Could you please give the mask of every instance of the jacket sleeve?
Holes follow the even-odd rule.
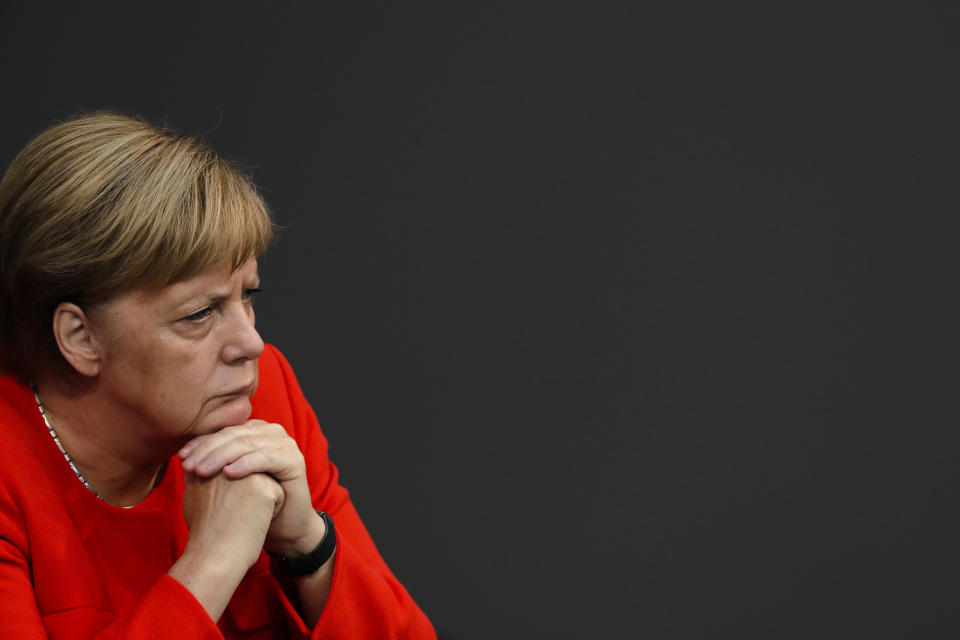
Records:
[[[202,640],[223,640],[222,634],[193,595],[177,581],[164,574],[159,577],[133,609],[118,615],[106,607],[84,606],[49,612],[43,615],[39,613],[28,560],[16,529],[9,526],[8,513],[4,513],[2,527],[7,537],[0,538],[0,637],[27,640],[38,640],[50,637],[81,640],[180,640],[187,638]],[[67,588],[71,567],[65,563],[62,567],[65,579],[62,583],[46,583],[43,588],[52,589]],[[176,624],[171,624],[171,612],[176,612]]]
[[[347,490],[339,485],[337,468],[329,461],[327,442],[320,430],[316,416],[304,397],[290,366],[279,351],[269,346],[262,359],[273,355],[282,375],[283,385],[292,414],[292,425],[284,425],[297,441],[305,457],[314,506],[330,514],[335,524],[337,536],[337,548],[331,590],[324,610],[314,630],[308,628],[283,590],[278,586],[283,607],[287,613],[291,631],[295,638],[319,640],[389,640],[435,640],[436,636],[431,623],[387,567],[366,530],[349,497]]]

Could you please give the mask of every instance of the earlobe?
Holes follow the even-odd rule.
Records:
[[[101,355],[97,347],[97,343],[93,334],[90,319],[81,307],[71,302],[63,302],[56,307],[53,313],[53,330],[60,352],[70,365],[79,373],[84,376],[93,377],[100,373]]]

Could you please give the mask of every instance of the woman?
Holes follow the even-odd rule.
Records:
[[[258,289],[257,259],[272,238],[270,214],[250,183],[204,145],[123,115],[100,113],[69,120],[42,133],[16,157],[0,185],[0,358],[5,374],[0,384],[0,638],[435,638],[432,626],[380,558],[327,457],[326,442],[284,356],[263,343],[254,326],[252,296]]]

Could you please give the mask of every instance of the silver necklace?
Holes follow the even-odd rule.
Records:
[[[92,493],[100,500],[104,500],[100,493],[94,489],[80,471],[62,444],[58,435],[51,424],[47,415],[46,410],[40,398],[35,384],[31,381],[31,386],[40,413],[47,428],[55,443],[78,480]],[[151,487],[151,491],[157,487],[164,477],[167,466],[167,461],[164,461],[158,471],[154,482]]]
[[[31,385],[38,408],[45,424],[50,434],[72,470],[77,478],[81,481],[84,486],[98,498],[102,500],[102,496],[92,487],[77,467],[68,453],[63,446],[58,435],[52,426],[47,416],[45,408],[40,398],[35,384],[31,383]]]

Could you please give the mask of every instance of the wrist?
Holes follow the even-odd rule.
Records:
[[[333,521],[327,513],[320,511],[316,511],[316,516],[322,526],[322,534],[318,537],[314,535],[305,536],[299,540],[297,545],[290,545],[284,548],[290,550],[285,553],[276,551],[272,548],[266,551],[272,558],[275,569],[281,573],[289,576],[300,577],[309,575],[314,573],[331,559],[336,549],[337,540]]]
[[[244,563],[239,563],[221,554],[211,553],[209,549],[204,549],[188,543],[182,555],[167,572],[169,576],[181,583],[193,595],[214,621],[218,621],[233,594],[249,567]]]
[[[325,521],[316,510],[312,512],[303,534],[295,538],[279,540],[268,537],[264,545],[265,552],[273,556],[282,556],[290,558],[305,555],[317,547],[325,537],[327,532]]]
[[[193,532],[188,539],[180,558],[192,566],[202,567],[206,573],[220,575],[226,579],[238,573],[241,578],[258,559],[263,543],[255,547],[254,539],[247,539],[242,535],[213,535],[209,532]]]

